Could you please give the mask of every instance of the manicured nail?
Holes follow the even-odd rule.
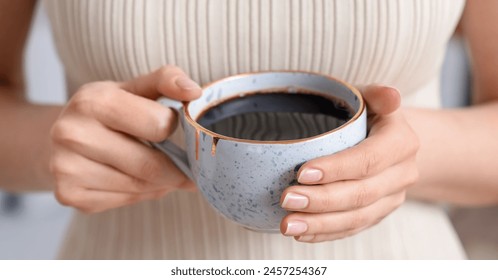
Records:
[[[298,241],[303,242],[308,242],[314,239],[315,237],[315,235],[306,235],[302,236],[299,236],[301,237],[297,238]]]
[[[281,206],[286,209],[293,210],[298,210],[303,209],[307,207],[309,203],[309,201],[308,197],[294,193],[287,193],[283,201]]]
[[[199,85],[197,83],[190,79],[185,77],[180,77],[182,78],[178,78],[175,83],[176,83],[177,86],[185,90],[188,90],[201,89]]]
[[[323,178],[323,173],[321,170],[309,168],[307,168],[300,172],[300,174],[298,180],[301,183],[315,183],[319,181]]]
[[[293,236],[300,235],[307,231],[308,227],[309,226],[305,223],[301,221],[292,221],[287,224],[287,228],[285,234],[285,235],[289,235]]]

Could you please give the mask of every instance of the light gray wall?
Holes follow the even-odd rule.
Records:
[[[0,193],[0,259],[54,259],[71,215],[73,211],[58,204],[51,193],[26,194],[16,198]],[[28,96],[30,100],[40,103],[62,104],[65,100],[65,87],[62,67],[57,58],[50,31],[48,17],[39,9],[34,18],[32,31],[26,51],[25,65],[27,81]],[[10,207],[6,201],[11,201]]]
[[[27,80],[27,89],[28,96],[33,102],[63,104],[66,99],[66,89],[64,79],[63,68],[57,56],[50,28],[50,23],[48,18],[43,9],[43,5],[39,5],[33,21],[32,28],[30,36],[28,40],[25,56],[25,73]]]

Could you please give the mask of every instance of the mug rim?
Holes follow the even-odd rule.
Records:
[[[261,74],[276,73],[274,74],[283,73],[290,73],[309,74],[317,76],[321,76],[329,80],[340,83],[351,91],[359,99],[360,103],[359,109],[357,111],[347,122],[333,129],[320,134],[309,137],[303,138],[284,140],[261,140],[245,139],[226,136],[212,131],[206,128],[201,125],[191,117],[188,108],[191,102],[192,101],[184,101],[182,108],[185,119],[198,131],[202,131],[210,136],[219,140],[225,140],[239,143],[262,144],[288,144],[304,142],[323,137],[327,135],[332,134],[352,124],[362,115],[365,110],[365,102],[359,90],[343,80],[333,77],[329,75],[311,71],[289,70],[277,70],[273,71],[262,71],[241,73],[239,74],[226,77],[208,83],[201,87],[203,92],[212,85],[243,77]]]

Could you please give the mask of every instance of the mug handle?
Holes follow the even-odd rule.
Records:
[[[157,149],[166,154],[181,171],[188,177],[195,182],[193,174],[191,170],[186,151],[185,151],[170,141],[169,140],[165,140],[161,142],[149,142],[150,145]],[[181,116],[180,110],[182,106],[183,106],[181,102],[176,101],[164,98],[160,98],[158,101],[159,103],[172,109],[177,111],[179,116]]]
[[[166,154],[183,173],[193,181],[195,182],[194,177],[189,165],[187,156],[186,152],[168,140],[158,143],[150,142],[153,147],[161,151]]]

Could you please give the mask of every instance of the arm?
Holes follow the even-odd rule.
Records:
[[[462,33],[468,44],[472,64],[473,80],[473,99],[474,105],[468,108],[453,110],[439,110],[405,109],[405,116],[420,138],[421,145],[418,155],[418,164],[420,172],[420,180],[410,191],[411,196],[433,201],[441,201],[465,205],[484,206],[498,203],[498,65],[498,26],[495,21],[498,16],[498,1],[468,1],[461,22]]]
[[[0,46],[0,186],[12,191],[17,191],[33,189],[53,189],[55,196],[61,204],[68,205],[89,213],[99,212],[148,200],[160,198],[175,190],[195,190],[195,186],[163,153],[148,146],[139,139],[157,142],[164,140],[175,130],[177,117],[174,111],[154,101],[162,95],[182,102],[200,97],[201,88],[180,69],[174,66],[165,66],[155,71],[128,81],[97,81],[83,85],[63,107],[34,105],[27,102],[23,96],[22,71],[22,53],[33,10],[34,2],[27,0],[18,1],[0,0],[0,42],[9,42]]]
[[[49,156],[48,147],[50,128],[60,111],[60,107],[54,106],[41,106],[30,104],[24,99],[24,92],[22,62],[24,46],[29,29],[32,15],[36,1],[30,0],[13,1],[3,0],[0,3],[0,51],[0,152],[0,187],[13,191],[21,191],[35,188],[42,189],[50,189],[53,184],[47,165]]]

